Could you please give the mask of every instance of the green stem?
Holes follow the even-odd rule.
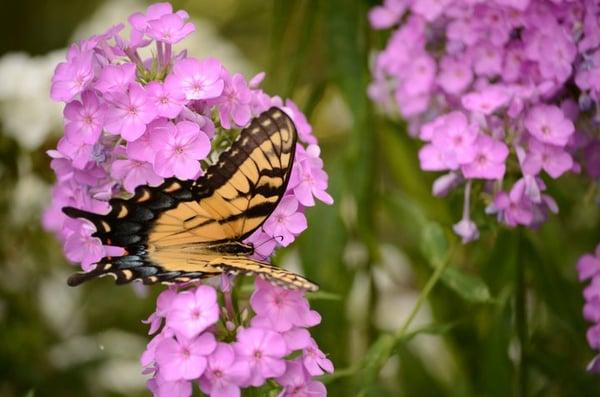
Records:
[[[367,353],[363,362],[362,368],[364,372],[360,377],[362,385],[361,391],[358,395],[365,395],[366,391],[376,380],[381,369],[396,350],[399,344],[409,335],[407,332],[414,319],[435,286],[448,266],[453,255],[454,249],[452,249],[446,259],[442,261],[435,267],[435,271],[430,277],[420,294],[415,305],[402,325],[393,335],[381,335]]]
[[[428,297],[433,288],[437,283],[451,260],[447,259],[437,266],[434,272],[421,292],[419,296],[415,305],[407,318],[399,330],[395,333],[395,337],[397,340],[403,338],[407,330],[411,324],[421,307]],[[449,258],[452,256],[451,254]]]
[[[527,367],[528,362],[527,353],[527,333],[526,293],[525,276],[525,264],[516,260],[515,262],[516,270],[516,275],[515,280],[516,284],[515,297],[515,324],[517,336],[519,343],[519,360],[517,372],[517,378],[515,384],[515,396],[520,397],[527,397],[528,374]],[[517,250],[517,258],[519,258],[519,253]],[[519,241],[521,240],[521,236],[519,236]]]

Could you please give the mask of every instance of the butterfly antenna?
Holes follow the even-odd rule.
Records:
[[[254,247],[256,255],[257,255],[263,259],[261,260],[265,260],[269,258],[267,257],[256,253],[256,248],[258,248],[274,240],[279,240],[280,242],[283,238],[283,236],[272,236],[272,237],[266,240],[255,246]]]

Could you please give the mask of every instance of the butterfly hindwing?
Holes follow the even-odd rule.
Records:
[[[110,199],[111,211],[104,216],[69,207],[62,209],[70,217],[87,219],[95,225],[96,231],[93,235],[105,244],[124,248],[125,256],[104,257],[91,272],[74,274],[69,280],[69,285],[77,285],[87,280],[111,274],[119,285],[138,279],[147,284],[182,282],[227,273],[255,274],[288,287],[314,290],[316,286],[298,275],[247,257],[247,246],[241,242],[263,224],[284,195],[291,173],[297,137],[295,126],[289,117],[279,109],[272,108],[253,119],[247,128],[242,130],[237,140],[195,181],[182,181],[171,177],[158,187],[140,186],[130,199]],[[217,245],[230,247],[225,254]]]

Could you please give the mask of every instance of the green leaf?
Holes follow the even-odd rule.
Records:
[[[457,268],[447,268],[442,277],[442,282],[465,300],[469,302],[480,303],[490,302],[492,300],[490,292],[488,287],[482,278],[474,275],[468,274]]]
[[[319,290],[319,291],[307,294],[306,296],[309,301],[325,300],[336,301],[341,301],[343,297],[339,294],[326,291],[322,290]]]
[[[448,242],[441,226],[435,222],[429,222],[423,228],[420,248],[423,255],[435,269],[440,266],[448,260],[449,250]]]

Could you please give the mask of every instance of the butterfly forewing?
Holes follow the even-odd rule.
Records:
[[[298,275],[249,258],[244,255],[224,255],[210,247],[223,242],[240,242],[262,225],[278,204],[285,192],[291,173],[297,137],[295,125],[281,109],[271,108],[254,119],[227,151],[223,152],[216,163],[208,167],[204,175],[195,181],[182,181],[171,178],[158,187],[143,186],[137,189],[135,194],[130,200],[114,199],[110,201],[112,209],[107,215],[99,215],[68,207],[63,210],[68,216],[85,218],[93,222],[97,229],[95,236],[100,238],[103,244],[121,246],[127,251],[125,256],[103,258],[92,272],[75,274],[68,282],[73,285],[98,276],[113,275],[119,284],[141,279],[146,283],[187,281],[219,274],[223,272],[258,274],[275,282],[295,288],[314,290],[316,286]]]

